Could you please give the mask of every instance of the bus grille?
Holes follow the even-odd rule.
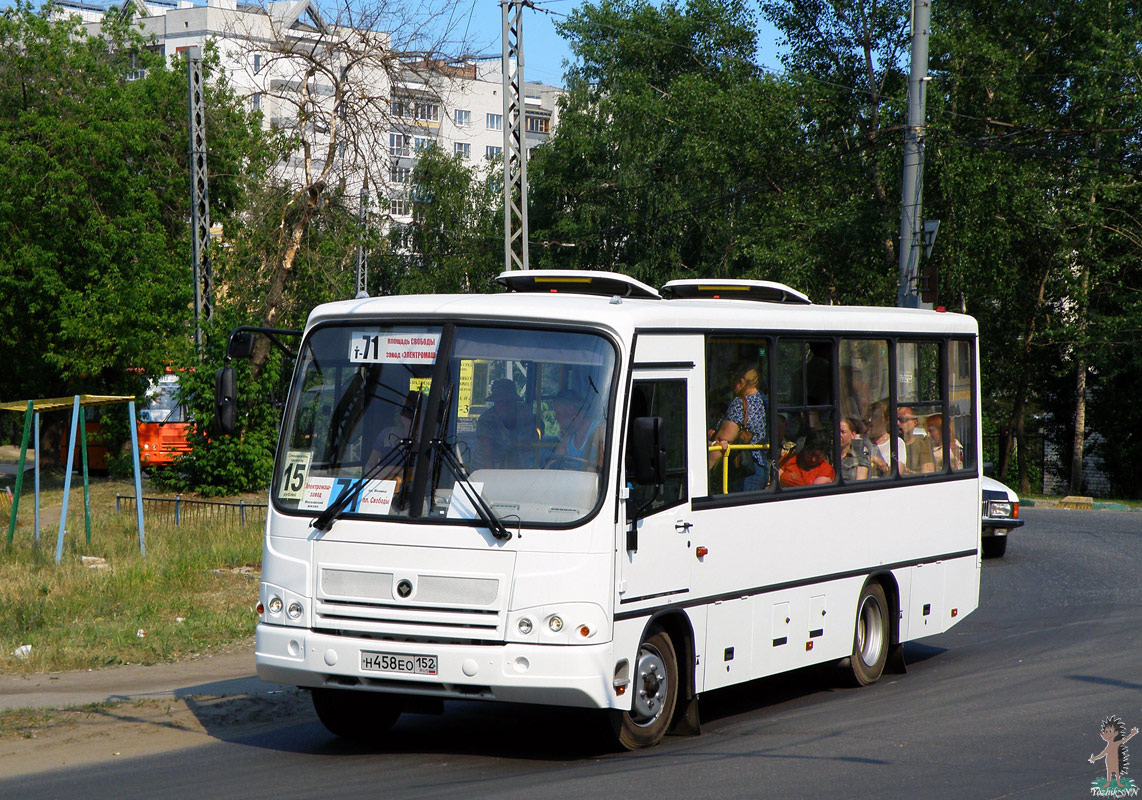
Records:
[[[407,601],[395,599],[392,590],[394,575],[387,573],[322,568],[320,575],[315,611],[314,627],[350,635],[383,638],[402,638],[480,641],[504,641],[503,614],[495,606],[501,583],[495,578],[425,575],[414,578],[415,592]]]

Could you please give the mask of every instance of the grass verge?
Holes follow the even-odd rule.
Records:
[[[72,489],[61,564],[54,563],[62,495],[62,481],[49,478],[41,500],[41,542],[33,544],[31,495],[26,481],[13,543],[7,544],[7,515],[4,520],[0,568],[0,673],[11,674],[96,668],[129,663],[147,664],[171,661],[215,650],[254,633],[263,526],[257,523],[239,525],[236,514],[182,520],[178,527],[171,516],[145,517],[146,557],[140,555],[133,504],[123,504],[122,513],[115,513],[115,493],[134,494],[131,481],[92,481],[92,543],[86,543],[82,486]],[[95,566],[85,565],[83,556],[103,559]],[[26,657],[14,654],[23,645],[31,645]],[[144,484],[143,496],[158,496]]]

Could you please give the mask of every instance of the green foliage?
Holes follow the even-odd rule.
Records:
[[[503,267],[502,179],[495,164],[491,162],[468,166],[460,156],[447,154],[438,147],[431,147],[421,153],[411,176],[413,222],[408,225],[394,225],[388,236],[389,250],[370,261],[378,267],[380,293],[385,294],[469,292],[484,290]]]
[[[936,77],[928,94],[929,128],[926,186],[926,216],[943,219],[936,251],[944,301],[973,314],[980,320],[985,397],[1002,430],[1016,425],[1023,414],[1051,411],[1049,430],[1063,456],[1060,472],[1069,473],[1076,401],[1076,370],[1089,370],[1088,428],[1111,433],[1093,451],[1111,469],[1116,492],[1137,496],[1142,486],[1127,465],[1136,460],[1119,431],[1122,409],[1111,399],[1118,389],[1130,389],[1129,371],[1120,369],[1133,355],[1132,341],[1140,327],[1136,287],[1142,284],[1139,226],[1142,203],[1137,167],[1137,131],[1142,129],[1142,101],[1136,64],[1142,17],[1130,3],[1111,2],[1094,10],[1032,2],[1016,5],[980,0],[939,9],[932,40],[932,67]]]
[[[293,362],[275,351],[264,369],[254,376],[247,361],[239,360],[229,362],[236,372],[238,389],[236,431],[231,435],[221,435],[215,423],[214,395],[216,370],[222,367],[226,334],[219,330],[219,335],[212,337],[209,354],[195,371],[184,374],[180,387],[195,424],[187,440],[193,445],[190,452],[178,457],[173,465],[156,471],[152,477],[156,485],[169,491],[196,492],[207,497],[266,491],[271,481],[274,453],[285,394],[285,383]]]
[[[821,300],[873,302],[891,297],[894,273],[873,268],[886,260],[884,242],[895,221],[879,172],[884,158],[895,159],[858,122],[838,111],[839,99],[795,75],[783,79],[763,74],[752,64],[757,26],[746,5],[732,0],[694,0],[653,5],[637,0],[607,0],[582,6],[562,28],[576,55],[557,131],[549,145],[536,151],[530,166],[532,238],[548,245],[532,255],[538,266],[617,270],[656,285],[675,277],[708,276],[773,279],[787,282]]]
[[[4,398],[60,395],[68,391],[103,393],[133,388],[132,367],[153,371],[168,360],[183,360],[189,350],[189,308],[192,296],[189,268],[186,67],[165,64],[118,15],[109,15],[101,38],[88,38],[75,20],[52,21],[22,2],[0,18],[0,172],[0,294],[21,301],[0,306],[0,357],[6,365],[0,387]],[[223,220],[237,208],[261,133],[223,88],[208,92],[208,124],[211,129],[211,198],[215,219]]]

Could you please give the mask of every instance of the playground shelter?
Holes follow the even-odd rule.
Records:
[[[70,407],[72,412],[63,491],[62,506],[56,548],[56,563],[61,562],[76,441],[79,440],[82,458],[86,536],[88,545],[91,540],[90,496],[85,417],[79,412],[82,407],[127,403],[132,449],[132,463],[135,487],[137,524],[140,551],[145,557],[145,537],[142,504],[141,482],[135,399],[130,396],[75,395],[71,397],[51,398],[0,403],[0,411],[25,411],[25,420],[9,523],[8,542],[13,542],[30,435],[34,426],[36,446],[34,450],[34,540],[38,545],[40,529],[40,414],[47,412],[64,410]]]

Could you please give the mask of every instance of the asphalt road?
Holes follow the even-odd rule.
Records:
[[[1088,764],[1088,756],[1101,752],[1100,721],[1109,714],[1121,715],[1128,728],[1142,723],[1142,513],[1026,509],[1027,526],[1015,532],[1004,559],[984,562],[981,608],[950,633],[907,646],[908,672],[863,689],[841,688],[832,669],[811,669],[704,696],[702,737],[672,737],[654,750],[631,754],[600,752],[591,745],[598,719],[582,712],[479,704],[449,704],[441,717],[406,716],[395,726],[390,744],[372,751],[348,746],[327,734],[310,713],[283,718],[281,724],[238,739],[218,730],[218,743],[162,755],[0,781],[0,797],[61,798],[212,798],[216,797],[445,798],[784,798],[788,797],[1089,798],[1093,780],[1104,777],[1102,762]],[[1138,781],[1142,786],[1142,755],[1138,757]],[[1142,736],[1133,745],[1142,754]]]

